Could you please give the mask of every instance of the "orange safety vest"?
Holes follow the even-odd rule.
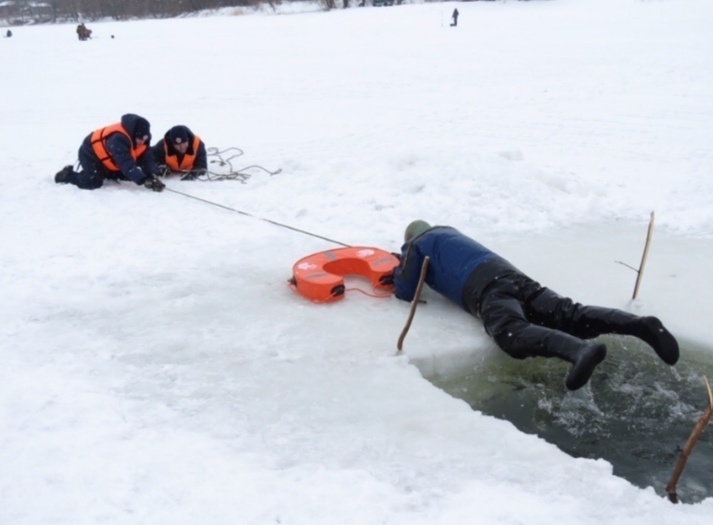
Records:
[[[198,150],[201,140],[198,136],[194,136],[194,138],[190,148],[183,157],[182,161],[179,163],[177,154],[170,154],[168,150],[168,145],[165,139],[164,140],[165,163],[173,171],[189,171],[193,169]],[[188,151],[192,151],[193,153],[189,155]]]
[[[132,157],[135,161],[147,150],[147,144],[137,147],[134,146],[134,141],[120,123],[116,123],[94,131],[90,140],[94,152],[105,167],[111,171],[120,171],[120,169],[106,148],[106,142],[109,136],[115,133],[121,133],[127,137],[131,144],[131,148],[130,152]]]

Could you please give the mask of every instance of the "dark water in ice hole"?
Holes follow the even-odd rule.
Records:
[[[567,392],[563,382],[570,365],[559,360],[537,358],[518,362],[499,351],[490,352],[478,365],[457,373],[426,378],[456,398],[464,399],[475,410],[510,422],[523,432],[537,435],[574,457],[602,458],[612,463],[614,474],[640,487],[651,487],[662,496],[684,445],[708,402],[703,374],[713,383],[713,355],[711,351],[681,344],[681,358],[674,368],[663,364],[648,346],[632,337],[604,336],[600,338],[608,347],[607,359],[597,367],[588,387],[575,392]],[[683,503],[695,503],[713,495],[713,421],[703,433],[690,456],[677,486],[678,495]]]

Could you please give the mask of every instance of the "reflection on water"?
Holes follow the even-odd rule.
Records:
[[[455,397],[465,400],[476,410],[511,422],[521,431],[539,436],[575,457],[602,458],[613,464],[614,473],[641,487],[652,486],[660,495],[665,495],[665,489],[683,447],[706,405],[707,400],[703,373],[713,382],[713,354],[693,348],[683,348],[681,360],[674,368],[663,365],[647,345],[633,338],[608,336],[600,338],[607,344],[609,352],[606,360],[596,369],[589,386],[575,392],[566,391],[563,379],[570,365],[555,359],[530,359],[518,362],[498,350],[477,366],[456,374],[427,378],[433,383]],[[713,427],[704,431],[690,457],[678,485],[678,493],[683,503],[694,503],[713,495]]]

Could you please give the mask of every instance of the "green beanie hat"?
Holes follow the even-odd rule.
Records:
[[[431,227],[426,221],[420,220],[415,220],[409,224],[405,231],[404,239],[406,243],[430,229]]]

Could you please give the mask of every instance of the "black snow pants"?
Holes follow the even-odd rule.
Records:
[[[97,189],[103,186],[104,182],[107,178],[112,178],[112,175],[97,158],[86,153],[83,147],[79,149],[78,158],[83,171],[75,173],[74,180],[70,181],[81,189]]]
[[[463,293],[463,305],[466,310],[482,320],[486,331],[503,351],[518,359],[537,356],[548,357],[558,357],[573,363],[578,354],[587,344],[584,340],[608,333],[642,336],[646,330],[638,316],[616,309],[582,305],[558,294],[534,281],[501,258],[495,258],[476,267],[469,279]]]

